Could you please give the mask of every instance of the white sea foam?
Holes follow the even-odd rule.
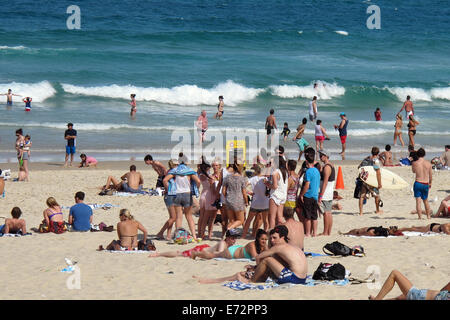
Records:
[[[272,94],[278,96],[282,98],[294,98],[298,97],[307,98],[312,98],[316,96],[320,99],[326,100],[331,99],[334,97],[340,96],[345,94],[345,88],[338,85],[339,84],[333,83],[332,84],[322,81],[317,81],[317,88],[314,88],[312,83],[306,86],[288,85],[274,85],[270,86]]]
[[[42,81],[37,83],[18,83],[14,82],[5,84],[4,83],[0,84],[0,93],[6,93],[10,88],[13,94],[21,95],[22,96],[17,98],[31,97],[33,100],[33,102],[41,102],[54,95],[56,91],[51,84],[47,81]]]
[[[337,30],[339,31],[335,31],[335,33],[346,36],[348,36],[349,33],[346,31],[341,31]]]
[[[450,87],[445,87],[447,88],[434,88],[430,90],[430,91],[432,98],[436,99],[449,100],[450,100]]]
[[[7,46],[0,46],[0,50],[21,50],[28,49],[27,47],[23,46],[11,46],[13,47]]]
[[[77,86],[69,84],[62,84],[64,91],[74,94],[93,96],[98,96],[112,98],[129,99],[131,93],[135,93],[137,101],[153,101],[170,104],[195,106],[196,105],[213,105],[218,103],[218,96],[223,94],[226,105],[234,106],[239,103],[253,99],[266,89],[248,88],[229,80],[212,88],[208,89],[201,88],[196,85],[183,85],[170,88],[138,87],[129,85],[121,86],[113,84],[114,85],[91,87]]]
[[[395,87],[391,88],[389,87],[385,87],[388,91],[397,97],[401,101],[405,100],[408,95],[412,96],[411,97],[411,100],[416,101],[431,101],[431,94],[425,90],[420,88],[404,87]]]

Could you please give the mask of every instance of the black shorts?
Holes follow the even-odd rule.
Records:
[[[272,132],[273,127],[271,126],[267,126],[266,131],[267,129],[267,135],[270,135]]]
[[[163,180],[165,176],[158,176],[156,184],[156,188],[164,188]]]
[[[309,220],[317,220],[318,218],[318,201],[313,198],[311,198],[303,197],[303,209],[302,213],[305,218]]]

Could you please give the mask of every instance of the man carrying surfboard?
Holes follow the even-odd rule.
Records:
[[[364,215],[363,214],[363,207],[365,200],[370,193],[375,198],[376,214],[381,214],[384,212],[380,208],[383,204],[381,200],[379,195],[379,191],[382,187],[381,177],[380,162],[378,158],[379,152],[379,147],[372,147],[371,156],[365,158],[358,167],[358,168],[366,166],[372,166],[376,173],[378,185],[377,187],[373,187],[362,181],[362,185],[359,192],[359,206],[360,216]],[[365,180],[364,178],[360,180]]]

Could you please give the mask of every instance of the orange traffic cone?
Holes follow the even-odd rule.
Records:
[[[339,166],[337,178],[336,182],[335,189],[345,189],[344,184],[343,176],[342,171],[342,170],[341,166]]]

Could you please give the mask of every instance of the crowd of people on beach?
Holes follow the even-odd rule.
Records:
[[[232,280],[247,282],[261,282],[272,276],[279,283],[305,284],[308,271],[304,243],[305,237],[330,236],[333,225],[332,210],[342,210],[335,187],[337,178],[336,167],[330,160],[330,153],[324,149],[324,141],[330,138],[318,117],[317,96],[310,101],[309,121],[315,121],[316,150],[303,137],[308,118],[303,118],[293,139],[300,148],[298,160],[286,159],[283,146],[276,147],[276,155],[267,159],[259,157],[250,169],[244,167],[242,160],[236,158],[224,168],[221,159],[216,158],[210,163],[202,156],[195,170],[189,167],[187,158],[182,155],[168,162],[168,168],[149,154],[143,160],[158,173],[156,188],[162,190],[169,217],[154,238],[171,242],[182,228],[184,215],[193,242],[196,246],[185,251],[158,252],[145,227],[135,219],[128,209],[120,210],[117,228],[118,240],[114,240],[104,248],[101,244],[97,250],[151,250],[150,257],[183,257],[209,259],[246,259],[256,261],[256,266],[246,265],[245,271],[229,276],[213,279],[199,278],[199,283],[214,283]],[[422,201],[428,220],[432,217],[428,196],[433,177],[432,163],[425,159],[425,148],[414,149],[414,137],[418,123],[414,118],[414,110],[409,95],[397,117],[394,136],[394,146],[397,138],[404,144],[401,134],[402,120],[401,112],[404,108],[408,118],[409,160],[416,179],[413,188],[418,218],[422,219]],[[93,229],[93,209],[84,203],[85,195],[81,190],[74,195],[75,204],[70,209],[68,221],[63,220],[62,208],[53,197],[47,199],[42,222],[37,232],[62,233],[68,231],[86,232]],[[386,145],[383,153],[375,146],[358,167],[369,166],[376,171],[378,186],[372,186],[360,179],[356,184],[355,195],[358,199],[360,216],[364,214],[363,207],[369,197],[373,196],[377,215],[382,213],[383,204],[380,193],[382,189],[381,168],[393,165],[390,145]],[[111,191],[142,193],[144,182],[142,174],[132,164],[129,169],[119,180],[109,175],[99,194],[107,194]],[[395,235],[402,231],[434,232],[450,234],[450,224],[439,224],[433,223],[426,226],[414,226],[410,228],[391,228],[371,227],[350,230],[346,235],[384,236]],[[19,181],[28,180],[28,162],[30,155],[31,137],[18,128],[16,132],[16,148],[20,166]],[[26,224],[19,207],[13,207],[11,215],[0,228],[0,233],[16,233],[27,234]],[[71,166],[76,152],[77,132],[71,122],[63,137],[67,140],[65,166]],[[390,284],[386,284],[375,298],[383,298],[396,282],[402,287],[403,299],[413,296],[398,272],[394,272],[389,278]],[[340,123],[333,126],[338,130],[342,146],[341,157],[345,156],[348,120],[345,113],[340,113]],[[200,142],[203,142],[208,125],[205,110],[196,120]],[[273,130],[277,129],[275,112],[272,108],[266,120],[267,139],[273,139]],[[435,216],[450,216],[450,195],[443,200]],[[221,227],[221,235],[217,244],[212,247],[199,242],[214,239],[214,227],[218,222]],[[97,160],[82,153],[80,167],[96,167]],[[442,291],[421,293],[422,298],[445,297],[447,285]],[[440,159],[443,166],[448,166],[450,148],[447,144],[445,153]],[[216,119],[223,119],[223,96],[220,96]],[[199,216],[196,224],[193,210],[195,198],[199,198]],[[285,122],[282,134],[285,142],[291,131]],[[133,93],[131,104],[131,117],[136,114],[136,101]],[[252,240],[244,245],[235,245],[238,238]],[[319,233],[318,219],[323,215],[323,231]],[[376,121],[381,120],[381,112],[378,108],[375,112]],[[137,239],[139,231],[143,233],[142,241]],[[0,195],[4,188],[4,182],[0,186]],[[302,155],[305,159],[300,166]]]

